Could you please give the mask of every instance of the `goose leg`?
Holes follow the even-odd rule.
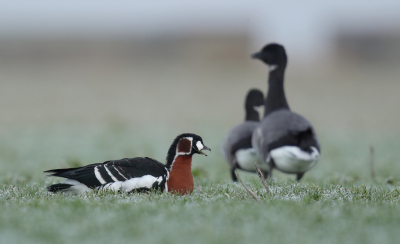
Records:
[[[268,179],[270,180],[268,181],[272,181],[272,168],[273,170],[272,166],[268,172],[267,180]]]
[[[231,177],[234,182],[237,182],[237,178],[235,172],[235,168],[231,168]]]
[[[272,180],[272,170],[274,169],[275,165],[275,164],[272,158],[268,156],[267,160],[267,164],[269,165],[270,170],[268,172],[268,177],[271,182]]]
[[[302,173],[298,173],[297,175],[297,179],[295,180],[300,181],[303,176],[304,176],[304,172]]]

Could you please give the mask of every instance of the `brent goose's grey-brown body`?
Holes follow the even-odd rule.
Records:
[[[237,181],[237,178],[235,174],[235,169],[239,169],[251,172],[255,172],[255,163],[266,175],[268,172],[269,166],[260,159],[251,144],[251,139],[254,129],[258,126],[260,121],[258,109],[259,108],[264,105],[263,93],[257,89],[251,89],[248,93],[245,100],[245,106],[246,116],[244,122],[232,128],[225,137],[222,144],[222,154],[229,165],[231,170],[231,176],[233,181]]]
[[[50,185],[47,189],[51,192],[59,192],[82,193],[94,190],[108,189],[113,191],[136,192],[148,191],[152,189],[168,192],[183,194],[191,193],[194,187],[191,169],[192,156],[196,153],[206,155],[202,150],[211,150],[204,145],[201,137],[195,134],[185,133],[175,138],[168,152],[166,166],[156,160],[146,157],[127,158],[88,165],[83,167],[60,169],[56,169],[45,171],[47,173],[52,173],[48,176],[62,177],[67,179],[62,183]]]
[[[265,100],[265,113],[264,118],[259,125],[254,131],[252,137],[252,145],[258,154],[270,167],[270,177],[273,167],[283,172],[297,175],[297,180],[301,179],[306,171],[312,168],[318,161],[320,154],[320,148],[316,134],[310,122],[302,116],[296,113],[291,112],[285,96],[284,87],[284,74],[287,62],[287,57],[284,47],[278,44],[268,44],[261,51],[252,55],[253,58],[260,59],[269,66],[269,75],[267,96]]]

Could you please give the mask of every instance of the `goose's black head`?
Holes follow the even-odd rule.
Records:
[[[195,134],[189,133],[185,133],[176,137],[173,142],[169,149],[167,157],[167,164],[171,164],[176,156],[179,155],[192,155],[196,153],[198,154],[202,154],[206,156],[207,156],[203,151],[203,150],[207,150],[211,151],[210,147],[205,146],[201,137]]]
[[[245,105],[246,113],[246,120],[257,121],[259,121],[259,115],[260,109],[264,104],[264,99],[263,94],[260,90],[256,89],[250,89],[246,97]]]
[[[251,55],[252,58],[258,59],[262,60],[265,64],[269,65],[271,71],[272,71],[278,68],[285,68],[287,63],[287,58],[285,50],[283,46],[275,43],[272,43],[267,45],[260,51]]]

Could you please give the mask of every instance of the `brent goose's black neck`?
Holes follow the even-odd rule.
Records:
[[[262,92],[258,89],[252,89],[248,91],[245,101],[245,121],[260,121],[258,108],[260,108],[264,103],[264,97]]]
[[[269,73],[269,78],[268,82],[269,86],[266,99],[265,100],[265,112],[264,117],[273,112],[280,109],[286,109],[290,110],[289,106],[286,99],[284,89],[284,76],[285,66],[281,66],[281,67],[278,66],[277,68]]]
[[[254,107],[246,107],[246,114],[245,121],[260,121],[259,114],[255,109]]]

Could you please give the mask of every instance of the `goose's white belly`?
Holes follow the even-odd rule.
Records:
[[[256,164],[258,168],[265,172],[265,171],[269,171],[269,166],[258,157],[254,148],[248,148],[246,149],[241,149],[237,151],[236,150],[235,156],[236,160],[240,167],[240,168],[245,170],[254,172],[256,171],[255,167],[255,163]]]
[[[302,173],[310,169],[315,166],[318,161],[320,155],[318,151],[315,147],[312,147],[312,152],[310,153],[303,151],[298,147],[294,146],[284,146],[270,151],[269,157],[273,159],[274,162],[277,169],[283,172],[288,173]]]

